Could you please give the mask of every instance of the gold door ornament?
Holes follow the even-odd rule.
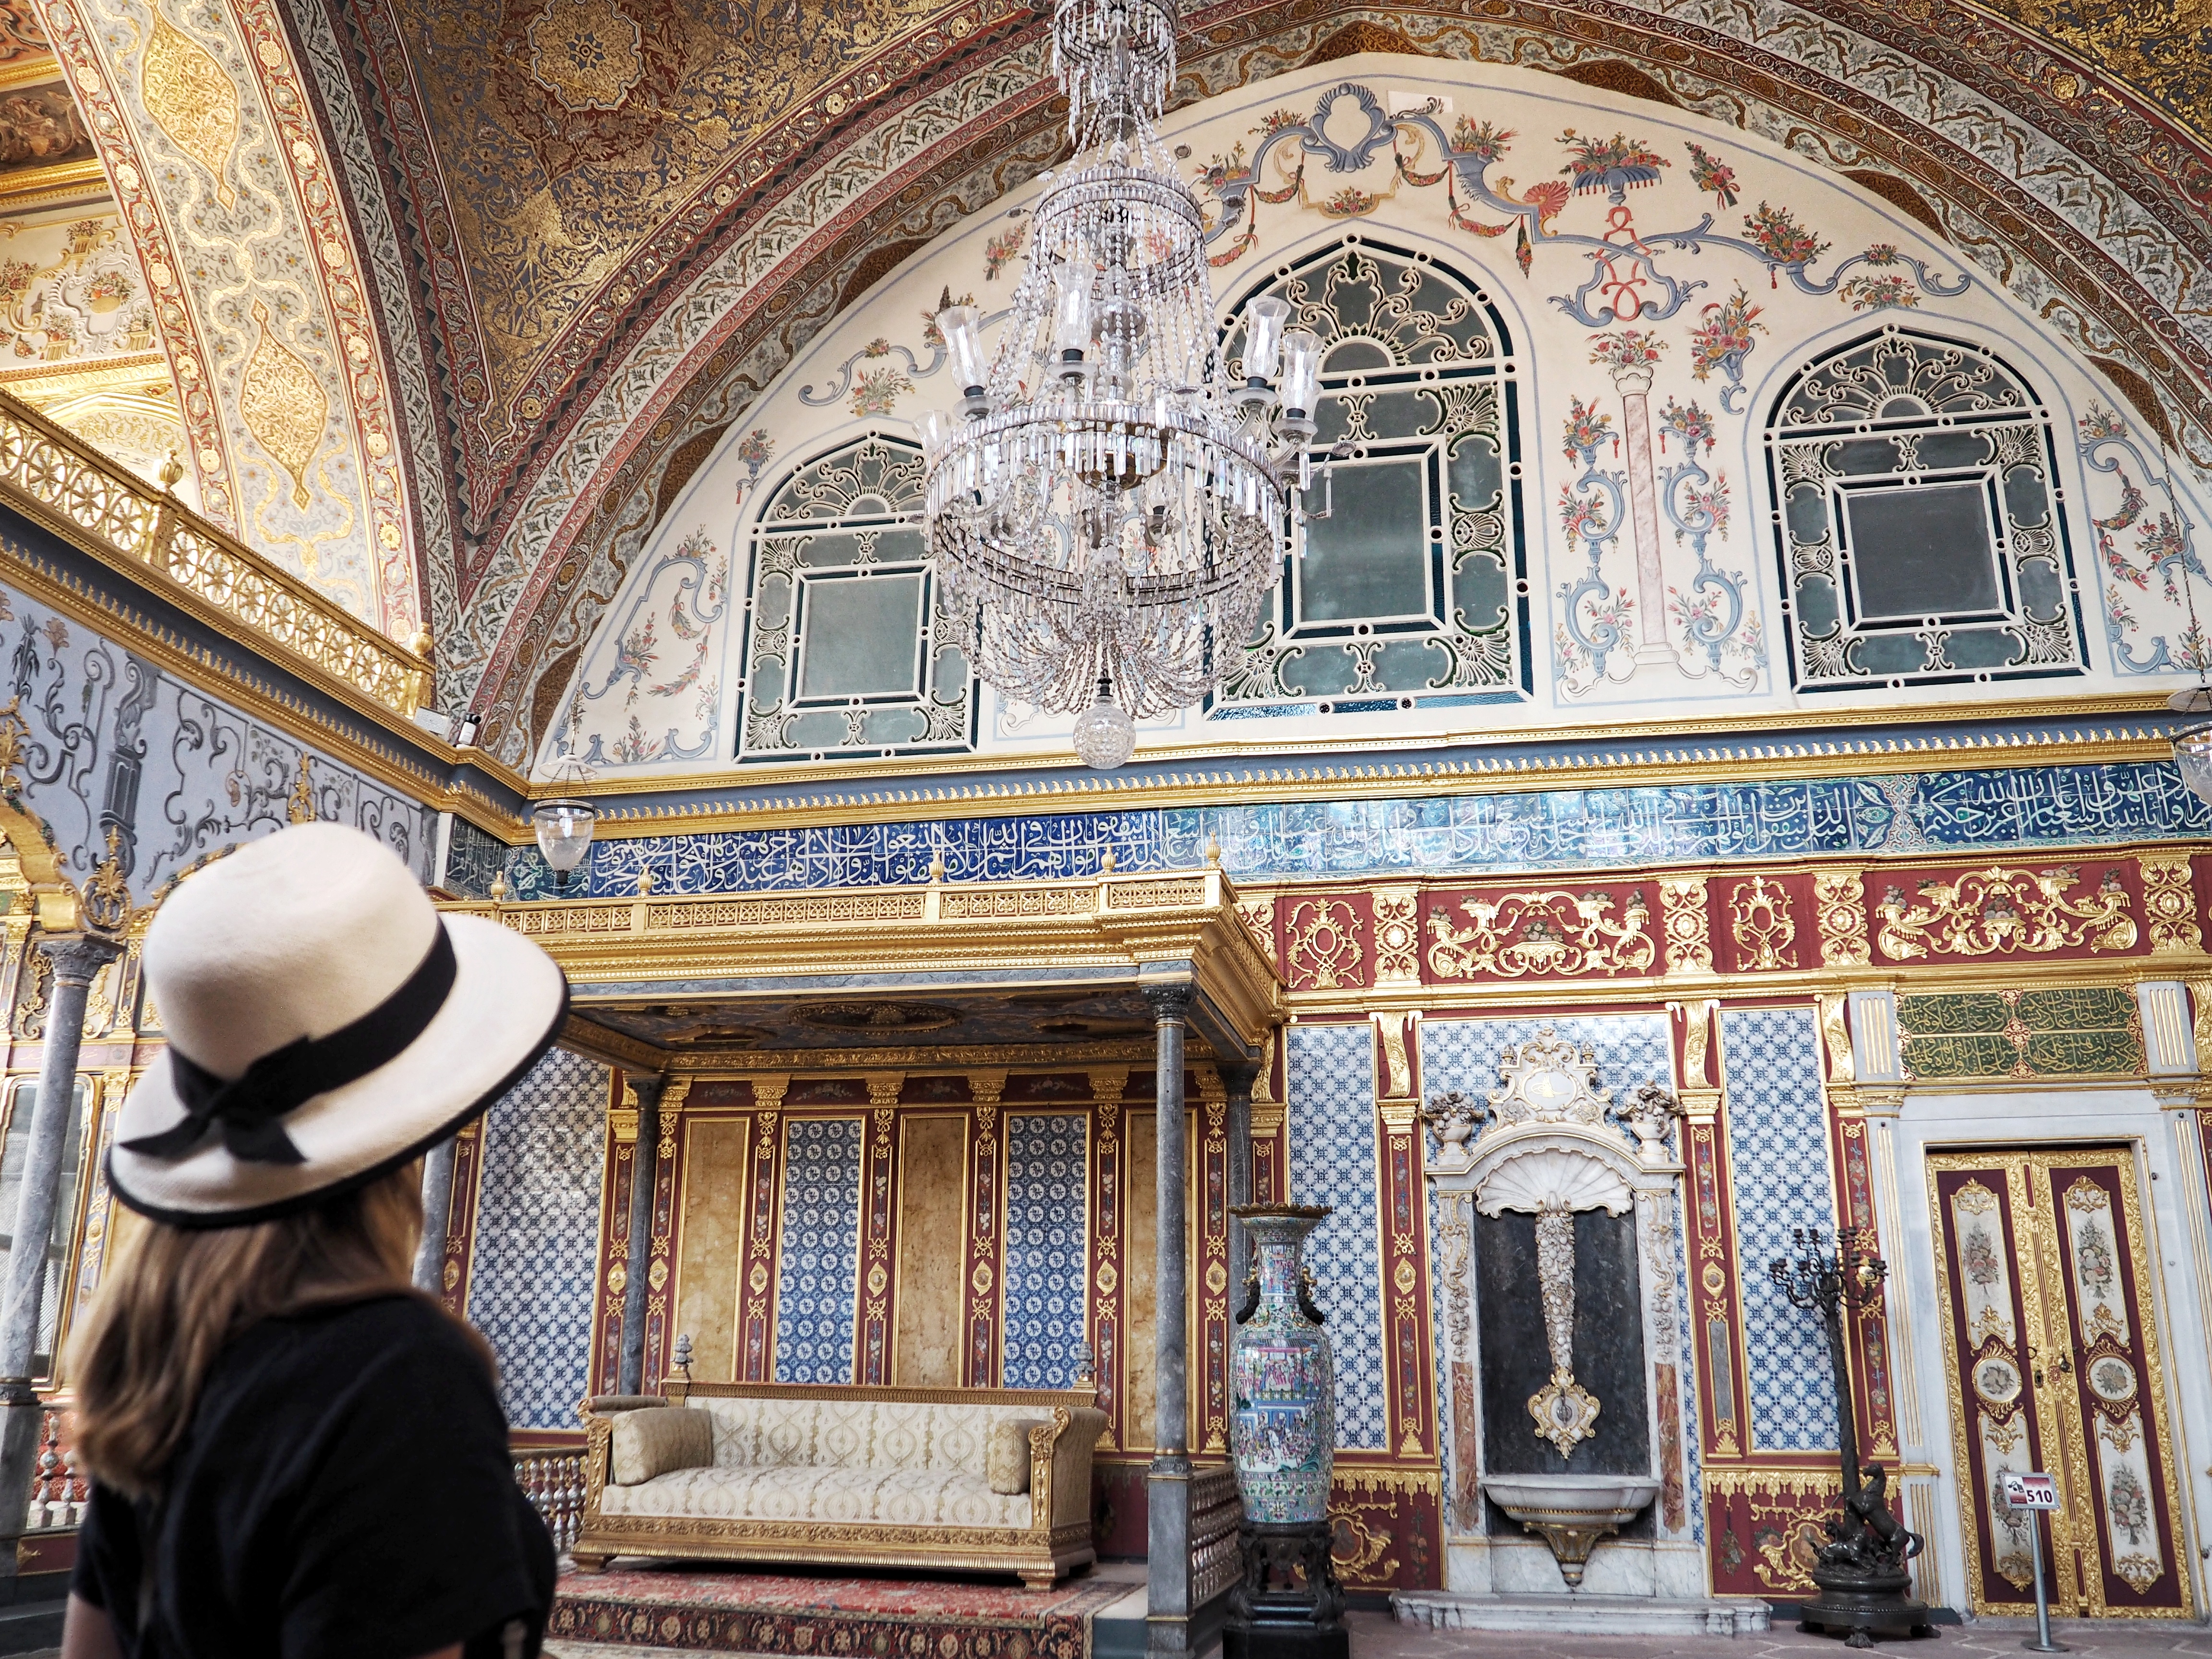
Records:
[[[2053,1607],[2063,1615],[2187,1618],[2192,1613],[2181,1515],[2132,1148],[2068,1148],[1929,1154],[1930,1194],[1946,1314],[1942,1333],[1970,1595],[1976,1613],[2017,1615],[2033,1611],[2032,1528],[2002,1502],[2003,1474],[2045,1469],[2058,1479],[2062,1508],[2051,1516],[2043,1547]]]

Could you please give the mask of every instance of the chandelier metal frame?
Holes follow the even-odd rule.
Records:
[[[1069,100],[1073,160],[1048,183],[1030,222],[1027,263],[992,356],[981,346],[982,319],[971,307],[951,307],[938,318],[962,396],[958,418],[934,410],[922,420],[929,539],[948,607],[975,623],[975,672],[1007,697],[1050,713],[1079,713],[1078,750],[1091,765],[1119,765],[1133,747],[1134,720],[1195,705],[1211,691],[1279,579],[1286,534],[1310,485],[1320,343],[1309,331],[1283,331],[1288,307],[1265,300],[1247,309],[1240,374],[1232,376],[1221,349],[1200,206],[1153,130],[1176,72],[1171,0],[1059,0],[1054,16],[1055,68]]]

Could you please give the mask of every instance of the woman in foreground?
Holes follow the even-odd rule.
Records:
[[[369,837],[337,825],[306,825],[253,843],[188,878],[165,902],[143,943],[144,974],[171,1043],[125,1103],[107,1170],[120,1216],[97,1301],[70,1349],[76,1454],[94,1479],[68,1609],[64,1659],[526,1659],[538,1651],[554,1587],[552,1543],[514,1482],[490,1354],[481,1338],[408,1283],[422,1223],[421,1155],[485,1108],[550,1048],[567,1006],[562,973],[536,946],[489,921],[441,915],[400,860]]]

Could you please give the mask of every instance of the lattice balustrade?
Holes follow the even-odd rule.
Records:
[[[514,1474],[520,1487],[548,1527],[557,1551],[566,1553],[576,1536],[584,1501],[585,1484],[585,1448],[578,1446],[516,1448],[514,1452]]]
[[[123,559],[159,572],[216,611],[319,674],[402,717],[411,716],[429,694],[431,665],[207,523],[179,502],[142,484],[20,404],[0,394],[0,498],[27,510],[33,519],[58,520]]]

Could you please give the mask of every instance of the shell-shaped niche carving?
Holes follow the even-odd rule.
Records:
[[[1632,1205],[1632,1191],[1621,1176],[1594,1156],[1556,1147],[1547,1147],[1503,1162],[1480,1182],[1475,1206],[1484,1215],[1495,1216],[1509,1210],[1537,1213],[1602,1209],[1613,1215],[1624,1214]]]

